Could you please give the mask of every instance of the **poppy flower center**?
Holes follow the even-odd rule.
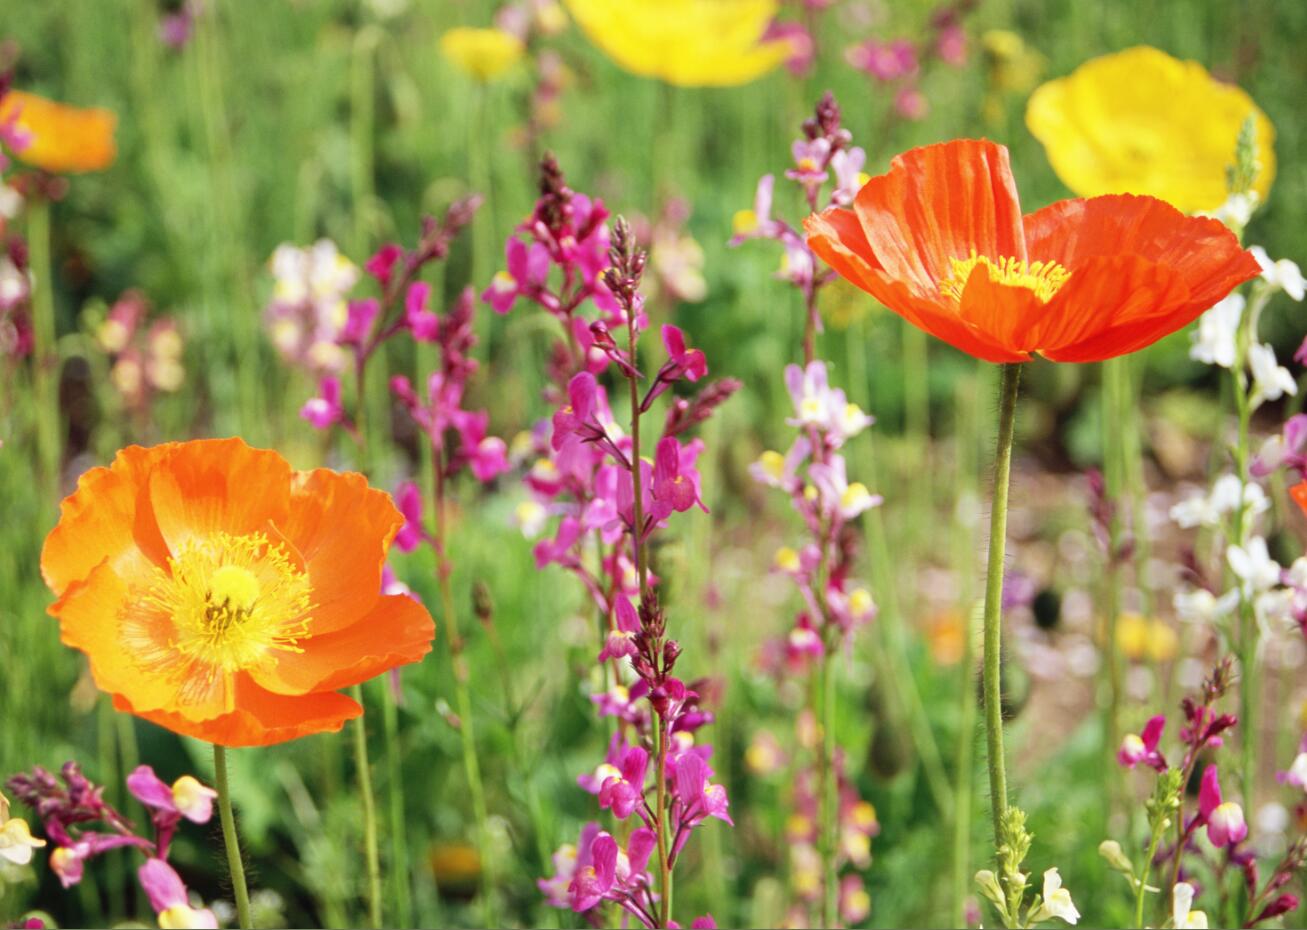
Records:
[[[967,259],[950,258],[951,274],[938,285],[941,293],[959,301],[973,272],[978,268],[984,268],[991,282],[1011,287],[1020,287],[1031,291],[1042,303],[1047,303],[1069,279],[1071,273],[1058,263],[1037,261],[1033,263],[1011,257],[1004,257],[996,261],[979,254],[973,249]]]
[[[306,636],[309,620],[311,587],[307,575],[292,562],[286,547],[259,533],[236,536],[219,532],[208,537],[189,540],[179,546],[168,561],[168,570],[158,569],[141,602],[154,615],[162,614],[170,620],[172,628],[167,650],[153,649],[154,663],[174,666],[176,671],[185,675],[197,694],[207,691],[219,676],[274,661],[273,653],[278,650],[298,652],[297,642]]]

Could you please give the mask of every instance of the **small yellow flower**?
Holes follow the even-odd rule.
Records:
[[[518,37],[499,29],[487,28],[458,27],[449,30],[441,36],[439,42],[442,53],[461,70],[479,81],[487,82],[502,76],[522,58],[525,52],[524,44]]]
[[[1124,613],[1118,617],[1116,635],[1117,646],[1124,657],[1133,661],[1147,659],[1155,664],[1165,662],[1175,657],[1178,647],[1178,635],[1166,622],[1159,619],[1151,619],[1135,613]]]
[[[1030,98],[1025,119],[1031,132],[1043,143],[1053,169],[1067,187],[1082,198],[1118,192],[1156,196],[1187,212],[1216,210],[1228,196],[1226,169],[1234,163],[1239,131],[1249,116],[1254,120],[1258,167],[1252,187],[1264,202],[1275,174],[1274,126],[1241,88],[1216,81],[1201,64],[1178,60],[1155,48],[1142,46],[1087,61],[1067,77],[1042,84]]]
[[[738,86],[752,81],[779,66],[792,52],[789,39],[772,40],[763,38],[777,11],[779,0],[565,0],[566,6],[587,36],[619,66],[634,74],[656,78],[680,86]]]

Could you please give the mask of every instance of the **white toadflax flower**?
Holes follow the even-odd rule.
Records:
[[[1254,409],[1265,401],[1274,401],[1285,395],[1295,395],[1297,391],[1297,384],[1291,373],[1285,368],[1279,365],[1273,349],[1270,345],[1259,343],[1248,347],[1248,362],[1254,382],[1251,402]]]
[[[1227,549],[1227,561],[1233,573],[1240,579],[1246,595],[1268,591],[1279,583],[1284,570],[1269,554],[1266,541],[1263,537],[1252,537],[1246,546],[1230,545]]]
[[[1193,886],[1185,882],[1181,882],[1173,886],[1173,926],[1179,930],[1208,930],[1208,921],[1205,912],[1191,910],[1194,893]]]
[[[1289,259],[1271,260],[1266,251],[1260,246],[1251,246],[1248,250],[1258,262],[1261,267],[1263,280],[1275,291],[1282,291],[1292,299],[1301,302],[1307,294],[1307,283],[1298,265]]]
[[[1228,369],[1234,367],[1236,352],[1236,335],[1245,306],[1245,299],[1242,294],[1232,293],[1210,308],[1199,318],[1198,325],[1191,333],[1190,358],[1208,365],[1217,365]]]
[[[1043,889],[1042,904],[1038,911],[1031,917],[1031,923],[1036,923],[1051,918],[1057,918],[1071,925],[1076,924],[1080,916],[1067,889],[1063,888],[1058,869],[1054,867],[1045,871]]]
[[[1210,495],[1198,493],[1173,506],[1169,512],[1172,519],[1182,528],[1192,528],[1200,526],[1218,527],[1223,519],[1236,511],[1242,498],[1245,514],[1250,518],[1267,510],[1270,503],[1260,485],[1253,483],[1243,485],[1235,474],[1225,474],[1213,484]]]

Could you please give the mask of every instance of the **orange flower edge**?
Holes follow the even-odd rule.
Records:
[[[100,108],[79,108],[49,100],[34,94],[15,90],[5,94],[0,104],[0,123],[16,113],[16,125],[31,136],[27,146],[14,154],[24,162],[53,174],[82,173],[104,170],[114,162],[116,155],[114,135],[117,119],[112,111]]]
[[[887,173],[869,180],[856,195],[851,209],[832,207],[805,220],[806,241],[836,272],[921,329],[975,357],[998,363],[1029,361],[1036,352],[1053,361],[1082,362],[1099,361],[1136,351],[1187,325],[1240,284],[1260,274],[1257,262],[1219,221],[1186,215],[1152,196],[1115,195],[1062,201],[1028,215],[1022,214],[1006,147],[985,140],[957,140],[912,150],[896,157]]]
[[[387,494],[370,488],[363,476],[329,471],[294,472],[276,452],[253,449],[237,438],[124,448],[110,466],[89,470],[62,505],[60,520],[46,540],[41,559],[42,576],[58,597],[49,612],[59,620],[62,642],[85,653],[97,686],[113,696],[115,706],[175,731],[227,746],[264,745],[334,729],[362,712],[358,704],[336,691],[424,657],[436,630],[429,614],[415,599],[380,594],[382,566],[402,518]]]

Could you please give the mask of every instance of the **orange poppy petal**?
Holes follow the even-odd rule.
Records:
[[[430,651],[436,627],[426,608],[407,594],[380,597],[371,611],[349,627],[301,641],[302,652],[280,652],[276,665],[265,669],[252,669],[251,674],[260,685],[276,693],[295,694],[342,688],[368,680],[394,667],[417,662]]]
[[[175,732],[227,747],[242,747],[271,745],[317,733],[339,731],[345,722],[361,715],[363,710],[359,704],[346,696],[333,691],[316,692],[299,696],[279,695],[262,688],[247,675],[238,674],[235,681],[236,711],[210,720],[196,721],[168,711],[138,711],[125,695],[113,694],[115,709],[135,714]]]
[[[269,521],[279,525],[285,520],[289,509],[290,466],[277,452],[252,448],[239,438],[178,442],[161,448],[171,452],[150,475],[149,492],[159,529],[174,554],[186,540],[222,532],[237,536],[263,531]]]
[[[904,284],[891,280],[874,262],[860,222],[852,211],[835,208],[807,217],[804,223],[811,249],[844,278],[867,292],[910,323],[972,356],[996,363],[1028,360],[1028,355],[1006,350],[958,319],[953,309],[914,296]]]
[[[380,594],[382,570],[390,543],[404,522],[389,495],[369,487],[363,475],[319,469],[295,474],[291,493],[289,515],[278,526],[302,556],[313,587],[313,633],[320,635],[352,625],[371,610]]]
[[[1032,336],[1035,348],[1049,360],[1082,362],[1097,361],[1134,351],[1190,323],[1205,307],[1195,307],[1183,279],[1172,268],[1130,255],[1091,258],[1083,263],[1049,303]]]
[[[1292,498],[1302,511],[1307,515],[1307,481],[1304,481],[1290,488],[1290,494]]]
[[[1241,247],[1235,234],[1216,219],[1187,216],[1168,203],[1152,197],[1131,195],[1110,195],[1057,202],[1025,217],[1027,245],[1032,260],[1058,261],[1076,277],[1082,264],[1092,258],[1129,254],[1172,270],[1186,286],[1191,304],[1200,312],[1222,299],[1236,286],[1257,276],[1261,271],[1253,256]]]
[[[102,170],[112,164],[116,155],[114,136],[116,116],[112,111],[96,108],[79,108],[55,102],[27,92],[10,90],[0,102],[0,122],[4,122],[17,110],[16,124],[31,136],[27,145],[14,153],[24,162],[52,173],[76,173]]]
[[[1005,284],[994,280],[984,268],[977,268],[969,275],[958,305],[959,318],[999,344],[1023,352],[1010,360],[1020,361],[1029,360],[1025,350],[1036,347],[1030,336],[1039,319],[1045,312],[1045,306],[1031,289]]]
[[[1006,148],[986,140],[956,140],[906,151],[892,160],[889,173],[871,179],[856,195],[853,208],[863,227],[871,256],[892,280],[905,282],[916,296],[932,299],[942,281],[951,274],[951,258],[965,259],[974,251],[997,261],[1004,258],[1027,259],[1019,200]]]
[[[146,491],[150,472],[160,457],[159,450],[132,446],[119,452],[110,466],[90,469],[79,478],[77,489],[62,502],[59,522],[46,538],[41,555],[41,571],[46,584],[59,596],[74,582],[85,578],[97,564],[108,559],[121,577],[136,577],[154,564],[165,565],[168,552],[155,521]]]
[[[140,648],[131,648],[122,633],[121,616],[129,595],[129,586],[106,560],[94,569],[85,580],[74,582],[49,609],[49,613],[60,621],[61,642],[86,654],[94,681],[101,690],[128,695],[137,706],[159,708],[175,702],[177,691],[176,682],[142,670]],[[165,647],[167,643],[166,631],[160,630],[157,635]],[[145,641],[144,631],[151,628],[143,622],[141,642]]]

